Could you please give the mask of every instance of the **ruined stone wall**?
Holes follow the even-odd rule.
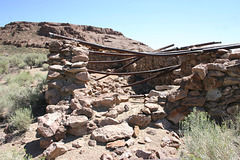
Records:
[[[164,110],[168,113],[167,119],[173,122],[177,123],[185,117],[191,111],[193,107],[197,107],[199,110],[206,111],[213,117],[218,118],[226,117],[233,114],[237,112],[237,109],[240,103],[240,52],[232,53],[226,50],[221,50],[214,53],[210,53],[211,57],[208,57],[208,55],[202,55],[194,57],[190,56],[186,56],[183,60],[183,67],[176,73],[188,75],[181,78],[173,80],[174,82],[179,88],[167,91],[169,92],[152,90],[150,93],[151,96],[157,96],[160,100],[165,98]],[[196,64],[196,58],[208,63]]]
[[[64,41],[62,42],[58,41],[54,41],[50,43],[49,49],[50,53],[48,56],[49,72],[47,77],[48,83],[47,81],[48,88],[45,97],[49,104],[57,104],[61,100],[71,100],[72,92],[76,89],[84,88],[86,82],[90,80],[89,78],[89,74],[86,67],[88,62],[88,55],[89,53],[87,48],[81,46],[71,45],[69,41]]]
[[[203,64],[210,63],[214,62],[216,59],[220,59],[225,58],[230,54],[228,50],[221,50],[217,51],[204,53],[200,53],[182,56],[170,57],[158,57],[160,56],[155,57],[147,56],[140,59],[140,60],[126,68],[124,71],[129,72],[143,71],[156,69],[170,66],[174,65],[181,64],[181,69],[178,69],[173,72],[161,77],[153,79],[147,82],[150,86],[162,85],[167,84],[173,84],[175,79],[176,79],[192,74],[192,70],[191,70],[195,65],[203,63]],[[106,70],[110,68],[118,68],[129,62],[130,61],[126,62],[115,63],[105,64],[88,64],[87,68],[95,69],[100,70]],[[90,60],[101,61],[109,61],[127,58],[128,57],[118,57],[110,56],[94,55],[94,54],[89,56]],[[136,75],[132,75],[129,80],[130,83],[156,75],[158,73],[149,73],[151,74]]]
[[[170,57],[145,57],[143,58],[134,65],[130,66],[127,70],[129,71],[150,70],[154,69],[161,68],[173,65],[182,64],[180,69],[178,69],[174,71],[173,72],[161,77],[153,79],[147,82],[149,84],[152,86],[160,85],[173,84],[175,79],[176,79],[192,74],[192,70],[191,69],[196,65],[202,63],[209,63],[213,62],[217,59],[221,58],[225,58],[230,54],[228,50],[219,50],[219,51],[203,53],[200,53],[182,56]],[[147,78],[156,74],[156,73],[152,74],[147,74],[141,75],[141,78]],[[139,80],[139,76],[132,76],[133,80],[138,78]]]

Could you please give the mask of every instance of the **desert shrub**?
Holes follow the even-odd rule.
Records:
[[[12,84],[14,83],[19,85],[20,86],[25,86],[30,85],[33,80],[33,78],[30,73],[31,72],[22,72],[16,75],[17,76],[12,76],[8,77],[7,82],[8,83]]]
[[[1,154],[0,160],[30,160],[33,158],[30,156],[26,155],[24,151],[20,150],[21,151],[18,151],[14,148],[10,148],[12,149],[1,150],[0,152],[0,156]]]
[[[16,109],[23,108],[30,106],[35,107],[40,99],[42,100],[42,92],[41,92],[45,84],[45,81],[46,77],[39,74],[33,76],[28,72],[23,72],[15,76],[8,76],[7,83],[6,85],[0,85],[0,92],[5,94],[0,94],[0,113],[3,113],[2,117],[5,117],[15,112]],[[33,82],[37,85],[34,87],[30,86]]]
[[[13,114],[10,116],[8,121],[10,124],[12,126],[18,130],[21,131],[26,131],[29,127],[33,120],[32,113],[30,108],[20,108],[16,110],[15,110],[14,114]]]
[[[8,58],[10,66],[11,67],[18,67],[19,64],[24,63],[22,57],[24,57],[20,54],[15,54],[17,55],[13,55]]]
[[[27,65],[27,64],[23,62],[19,64],[18,67],[20,69],[24,69]]]
[[[0,74],[7,73],[8,73],[9,69],[9,62],[5,59],[7,58],[0,57],[1,58],[0,63]]]
[[[45,54],[27,54],[25,58],[24,57],[24,61],[28,66],[33,67],[31,66],[41,67],[43,63],[43,62],[47,60],[47,55]]]
[[[42,71],[47,71],[49,66],[49,65],[45,63],[45,64],[42,65]]]
[[[181,155],[183,159],[199,159],[210,160],[214,159],[226,160],[226,159],[230,160],[239,159],[239,146],[240,142],[239,138],[239,134],[236,133],[236,130],[232,123],[228,123],[228,127],[224,124],[221,126],[217,125],[215,122],[210,120],[208,115],[204,112],[197,112],[194,108],[194,110],[181,124],[181,128],[183,133],[185,137],[185,150],[181,151]]]

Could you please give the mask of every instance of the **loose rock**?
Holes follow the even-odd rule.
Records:
[[[92,137],[96,140],[100,142],[107,142],[112,141],[123,138],[131,137],[133,133],[133,129],[126,123],[121,123],[123,124],[113,125],[108,125],[101,128],[95,129],[92,133]]]

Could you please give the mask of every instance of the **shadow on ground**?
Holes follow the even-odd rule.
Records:
[[[44,150],[40,148],[40,140],[35,140],[33,141],[32,141],[28,143],[24,146],[25,151],[26,149],[26,153],[28,156],[32,156],[32,158],[34,158],[42,154]]]

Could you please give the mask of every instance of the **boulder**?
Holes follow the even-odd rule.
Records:
[[[163,108],[164,107],[159,107],[157,111],[153,112],[152,113],[151,118],[153,121],[157,121],[156,120],[165,118],[167,115]]]
[[[170,122],[165,118],[163,119],[158,119],[154,124],[155,126],[160,128],[163,129],[169,130],[172,126],[171,122]]]
[[[167,146],[177,148],[179,148],[181,144],[180,140],[175,137],[171,136],[172,137],[164,136],[161,141],[162,141],[161,144],[161,146]]]
[[[220,89],[214,89],[212,90],[208,90],[206,96],[206,100],[209,101],[216,101],[222,97],[222,93],[218,90]]]
[[[224,86],[226,86],[240,84],[240,77],[225,77],[223,83]]]
[[[119,139],[130,137],[132,136],[133,132],[133,128],[128,125],[128,124],[124,122],[124,123],[119,124],[115,125],[108,125],[101,128],[95,129],[92,133],[92,138],[100,142],[104,142],[103,143],[116,140]]]
[[[224,73],[219,71],[212,70],[208,72],[208,76],[213,77],[221,77],[225,75]]]
[[[93,130],[97,129],[97,125],[93,122],[89,121],[88,123],[82,125],[75,128],[71,128],[71,127],[69,128],[68,133],[73,135],[76,136],[81,136],[92,133]]]
[[[113,159],[112,155],[104,153],[103,153],[100,158],[100,160],[113,160]]]
[[[139,149],[136,151],[136,155],[138,158],[149,159],[150,155],[151,157],[152,152],[150,151],[146,151]]]
[[[50,65],[49,68],[50,70],[61,71],[62,71],[64,66],[60,65]]]
[[[79,72],[79,73],[75,75],[77,76],[75,76],[78,80],[83,81],[85,82],[90,81],[90,76],[88,72]]]
[[[147,115],[149,116],[142,114],[136,114],[138,115],[134,115],[130,116],[128,120],[129,124],[134,125],[138,125],[140,127],[146,127],[151,121],[151,116]]]
[[[114,106],[115,105],[120,103],[121,102],[118,96],[118,94],[114,93],[105,93],[107,94],[103,94],[98,97],[97,98],[93,100],[92,105],[95,107],[105,107],[109,108]]]
[[[70,108],[73,110],[82,108],[82,107],[78,99],[74,98],[72,100],[71,98]]]
[[[189,108],[187,107],[179,107],[175,109],[174,109],[168,114],[167,119],[175,124],[176,124],[180,123],[178,122],[185,119],[184,118],[189,114]]]
[[[55,79],[53,80],[48,82],[47,84],[49,88],[54,88],[59,89],[63,87],[64,83],[62,79]]]
[[[48,138],[42,137],[41,136],[40,143],[40,148],[45,149],[49,147],[53,142],[53,139],[49,137]]]
[[[181,89],[177,90],[176,91],[171,93],[168,97],[168,101],[173,102],[174,102],[181,99],[185,98],[187,96],[187,92],[185,90]]]
[[[75,62],[77,63],[72,63],[71,67],[73,68],[77,68],[86,67],[87,66],[87,62]]]
[[[197,73],[202,80],[204,79],[208,72],[208,66],[206,64],[202,64],[202,63],[192,68],[192,73]]]
[[[208,76],[203,80],[204,85],[204,89],[206,90],[210,90],[215,89],[222,86],[222,82],[215,78]]]
[[[125,146],[126,144],[125,140],[118,140],[111,142],[107,143],[106,148],[114,149],[117,148]]]
[[[48,104],[51,104],[49,105],[54,104],[54,105],[57,104],[61,99],[61,95],[60,95],[58,90],[54,89],[50,89],[46,91],[45,96],[46,101],[47,99]]]
[[[52,53],[60,52],[62,48],[62,46],[61,48],[62,43],[58,41],[51,41],[49,44],[49,51]]]
[[[189,89],[192,90],[202,90],[203,88],[202,81],[199,75],[195,73],[196,74],[189,75],[191,76],[183,77],[181,80],[181,88],[183,88],[185,90]]]
[[[135,140],[130,138],[130,140],[129,138],[126,142],[126,145],[129,147],[133,145],[134,145],[135,141]]]
[[[102,115],[108,117],[117,118],[119,113],[118,112],[114,107],[113,109],[111,109],[107,112],[104,114]]]
[[[65,139],[66,137],[66,135],[67,131],[65,127],[61,125],[56,132],[54,138],[58,141],[62,140],[60,139]]]
[[[72,115],[76,115],[74,116],[79,115],[84,115],[88,117],[88,118],[92,118],[93,114],[94,114],[92,109],[91,108],[83,107],[82,108],[76,109],[70,114]]]
[[[51,53],[48,55],[48,59],[53,60],[60,60],[61,58],[60,54],[58,53]]]
[[[62,69],[67,72],[74,73],[83,72],[87,72],[88,71],[86,67],[82,67],[80,68],[68,68],[64,69],[66,68]]]
[[[48,113],[52,113],[57,112],[66,113],[69,108],[69,106],[65,105],[48,105],[46,108],[46,112]]]
[[[38,125],[37,132],[38,134],[43,136],[44,137],[50,137],[54,135],[55,135],[55,134],[58,129],[63,118],[61,113],[56,112],[54,113],[50,113],[43,115],[45,116],[38,117]]]
[[[240,52],[236,52],[231,54],[230,53],[229,58],[230,60],[235,59],[240,59]]]
[[[161,93],[155,90],[151,90],[149,93],[149,97],[155,96],[159,96]]]
[[[108,125],[116,125],[121,123],[117,120],[113,118],[109,117],[107,117],[107,118],[99,120],[98,125],[101,127]]]
[[[140,132],[140,130],[139,126],[135,125],[134,128],[133,138],[134,136],[135,138],[139,136]]]
[[[73,57],[72,58],[71,62],[73,62],[73,63],[81,61],[86,62],[89,60],[88,56],[84,54],[80,55],[77,55]]]
[[[152,103],[146,103],[145,106],[147,109],[148,107],[151,112],[157,111],[159,107],[162,107],[160,105]]]
[[[72,128],[78,128],[82,126],[88,122],[88,118],[87,117],[83,115],[78,115],[80,116],[72,116],[68,117],[66,121],[66,125],[71,127]]]
[[[208,70],[215,70],[225,72],[227,70],[225,65],[220,63],[209,63],[207,64]]]
[[[43,153],[43,156],[45,156],[47,160],[55,159],[57,157],[67,152],[68,150],[68,149],[63,142],[56,142],[52,143]]]
[[[89,140],[88,143],[88,145],[92,147],[96,146],[97,143],[96,140]]]
[[[188,97],[184,98],[181,102],[181,105],[185,106],[194,107],[198,106],[199,107],[204,105],[206,100],[206,98],[202,97]]]
[[[63,76],[61,75],[62,74],[56,71],[51,70],[48,72],[47,79],[47,80],[58,79],[63,78]]]
[[[74,55],[89,55],[89,52],[87,48],[83,47],[76,47],[72,48],[71,52],[72,51]]]

